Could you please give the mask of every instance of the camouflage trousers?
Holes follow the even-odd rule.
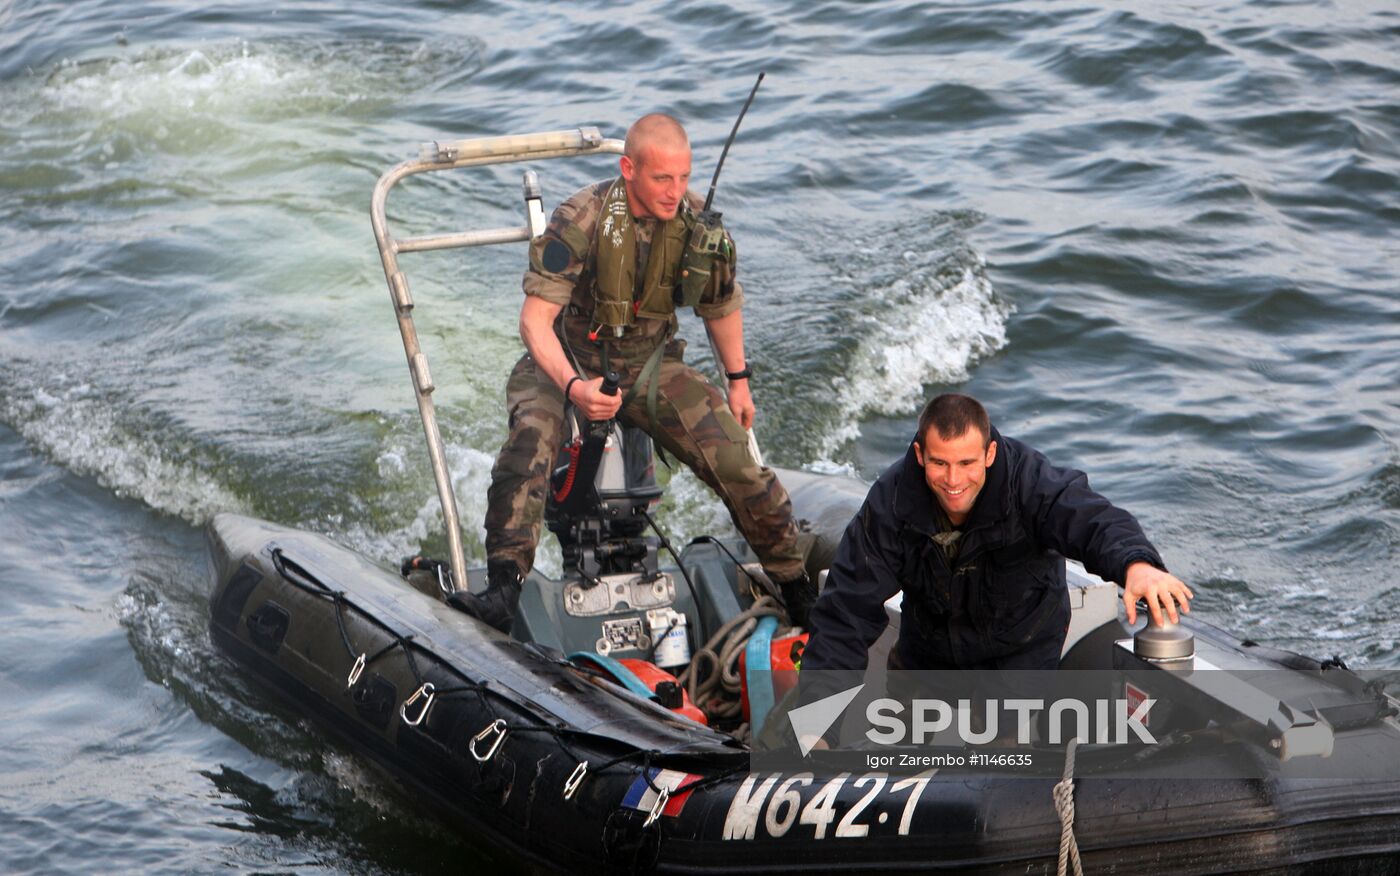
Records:
[[[672,340],[659,367],[655,430],[648,415],[644,386],[618,414],[622,422],[642,428],[668,453],[685,464],[723,500],[735,525],[757,555],[764,569],[776,581],[793,580],[805,570],[788,494],[772,470],[757,463],[750,450],[747,433],[736,421],[720,391],[680,359],[684,343]],[[528,353],[516,363],[506,387],[509,433],[493,467],[485,522],[487,561],[513,560],[524,573],[532,568],[542,526],[550,472],[564,437],[564,398],[560,389],[538,370]],[[641,354],[628,358],[615,354],[608,364],[623,376],[622,393],[630,390],[647,358]],[[582,362],[589,375],[598,374],[601,362]]]

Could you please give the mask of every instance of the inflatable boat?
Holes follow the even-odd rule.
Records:
[[[752,553],[740,539],[700,538],[674,550],[648,513],[659,497],[646,435],[611,424],[577,424],[604,452],[585,477],[583,502],[552,506],[548,522],[566,550],[562,577],[528,576],[512,629],[500,633],[454,607],[453,593],[485,589],[485,570],[467,568],[431,397],[434,386],[412,324],[413,303],[398,253],[528,239],[544,228],[538,179],[525,175],[525,226],[397,240],[388,232],[383,205],[393,184],[413,174],[497,163],[619,153],[623,143],[583,130],[435,144],[380,178],[371,212],[442,502],[450,557],[387,566],[320,536],[233,514],[216,515],[207,528],[215,582],[210,604],[212,640],[241,668],[400,783],[410,798],[451,822],[505,866],[538,872],[779,873],[914,871],[997,873],[1107,872],[1145,874],[1400,872],[1400,708],[1381,680],[1364,678],[1341,664],[1274,650],[1189,618],[1174,629],[1131,630],[1119,619],[1118,588],[1068,564],[1072,617],[1063,670],[1130,670],[1152,697],[1179,705],[1153,715],[1154,746],[1118,744],[1090,735],[1069,746],[1032,742],[1028,749],[1049,755],[1055,775],[1019,773],[1006,757],[972,769],[855,767],[804,745],[790,768],[760,758],[761,739],[797,735],[797,713],[779,681],[800,665],[801,631],[789,630]],[[867,486],[851,477],[779,470],[802,528],[809,573],[819,580]],[[871,650],[871,671],[878,674],[901,619],[898,597],[888,605],[892,629]],[[943,764],[959,750],[942,745]]]

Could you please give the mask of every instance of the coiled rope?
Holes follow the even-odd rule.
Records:
[[[712,718],[734,717],[742,712],[740,697],[742,685],[739,669],[739,659],[760,618],[770,616],[781,618],[785,615],[780,604],[769,595],[756,600],[750,608],[726,622],[695,655],[678,679],[686,687],[691,699]]]

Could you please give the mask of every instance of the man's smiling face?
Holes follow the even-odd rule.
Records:
[[[987,469],[995,459],[997,446],[975,428],[970,428],[960,435],[952,438],[941,438],[936,428],[929,428],[922,441],[913,442],[916,456],[923,468],[926,482],[952,523],[959,526],[964,522],[985,482]]]

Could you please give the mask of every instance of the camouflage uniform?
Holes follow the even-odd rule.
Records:
[[[544,234],[532,243],[522,290],[564,308],[554,328],[565,351],[586,379],[604,373],[602,343],[608,343],[607,366],[623,376],[622,392],[626,395],[658,343],[668,343],[659,368],[655,430],[648,415],[645,387],[640,388],[618,414],[623,422],[643,428],[666,451],[687,465],[722,498],[735,524],[774,581],[790,580],[804,574],[788,495],[770,468],[759,465],[750,452],[747,433],[736,421],[720,391],[681,360],[685,343],[671,337],[677,327],[674,315],[667,320],[638,318],[623,338],[590,339],[594,297],[592,243],[599,214],[610,180],[583,189],[557,208]],[[486,548],[489,562],[512,561],[525,573],[533,566],[547,495],[547,478],[563,438],[563,393],[525,354],[517,363],[507,383],[509,433],[493,467],[486,519]],[[715,263],[723,275],[695,310],[705,320],[724,316],[740,309],[744,297],[729,262]],[[657,220],[635,218],[639,287]],[[561,254],[560,241],[568,247],[567,265]]]

